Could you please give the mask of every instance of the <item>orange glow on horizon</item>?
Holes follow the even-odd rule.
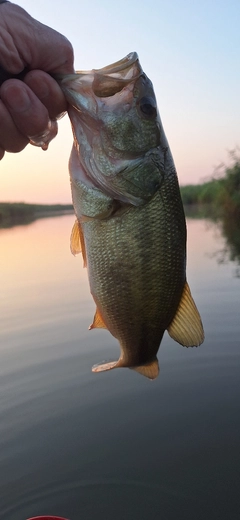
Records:
[[[59,129],[59,133],[56,139],[51,142],[47,151],[44,151],[40,148],[29,145],[21,153],[15,154],[10,154],[6,153],[0,164],[0,202],[11,202],[48,203],[71,203],[71,194],[68,169],[68,162],[72,145],[72,133],[68,119],[65,117],[63,121],[60,121]]]

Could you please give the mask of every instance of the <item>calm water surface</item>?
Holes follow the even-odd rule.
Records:
[[[121,369],[101,374],[91,374],[91,365],[106,359],[115,359],[119,351],[117,342],[106,330],[87,331],[95,310],[89,292],[87,278],[80,256],[75,258],[69,253],[69,237],[74,218],[70,216],[39,220],[29,225],[0,230],[0,514],[2,520],[24,520],[28,517],[43,514],[61,515],[74,520],[175,520],[240,519],[239,487],[240,483],[240,279],[236,277],[237,267],[233,262],[218,263],[219,253],[224,247],[224,240],[215,225],[203,220],[188,219],[188,280],[204,322],[206,341],[197,349],[185,349],[165,335],[159,353],[161,374],[153,383],[131,370]]]

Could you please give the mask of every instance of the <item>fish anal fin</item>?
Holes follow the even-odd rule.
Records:
[[[92,367],[92,372],[96,373],[110,370],[117,367],[118,365],[118,361],[114,361],[112,362],[108,362],[97,364]]]
[[[159,364],[157,358],[155,358],[152,362],[144,365],[134,367],[130,367],[134,370],[144,376],[152,380],[157,378],[159,374]]]
[[[96,310],[94,317],[93,322],[89,327],[89,330],[92,330],[94,328],[103,328],[107,329],[107,328],[99,311],[97,307]]]
[[[85,246],[84,237],[81,225],[78,220],[76,220],[73,227],[71,234],[70,241],[70,248],[73,255],[76,255],[82,252],[84,268],[87,264],[86,257],[86,251]]]
[[[200,315],[193,299],[191,293],[189,286],[186,281],[185,284],[180,302],[176,313],[172,321],[167,330],[170,336],[176,341],[182,345],[188,347],[199,346],[204,340],[204,332],[202,323]]]

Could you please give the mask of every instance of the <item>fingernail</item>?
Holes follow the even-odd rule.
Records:
[[[10,110],[14,110],[14,111],[19,113],[24,112],[28,110],[31,104],[30,99],[26,91],[22,88],[18,86],[17,87],[13,85],[8,85],[5,89],[4,95],[4,99],[10,109]]]

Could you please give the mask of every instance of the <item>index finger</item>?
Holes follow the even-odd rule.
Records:
[[[47,109],[49,114],[50,119],[56,119],[63,113],[67,110],[67,103],[65,99],[64,95],[61,89],[56,80],[52,78],[49,74],[43,71],[39,70],[34,70],[27,73],[24,79],[25,84],[27,84]]]
[[[4,82],[0,90],[1,98],[6,107],[7,108],[16,127],[23,136],[29,136],[38,134],[42,132],[48,127],[49,117],[47,109],[41,102],[31,89],[22,81],[14,79],[11,79]]]

